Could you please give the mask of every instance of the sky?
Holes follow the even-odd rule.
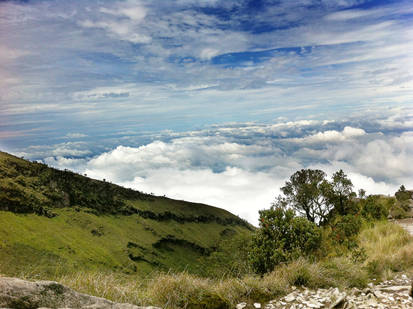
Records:
[[[22,1],[0,1],[0,149],[31,160],[39,160],[58,168],[67,168],[83,174],[147,192],[222,207],[256,224],[259,210],[269,207],[290,175],[301,168],[321,168],[330,176],[338,169],[343,169],[357,189],[363,188],[369,193],[393,194],[401,184],[413,189],[413,6],[411,1],[373,0],[257,0],[253,1],[185,0],[98,1],[28,0]]]

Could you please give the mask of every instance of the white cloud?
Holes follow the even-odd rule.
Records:
[[[317,133],[309,136],[292,139],[290,140],[300,143],[336,143],[345,141],[353,138],[362,136],[366,134],[366,133],[363,129],[350,127],[351,126],[346,126],[341,132],[334,130],[329,130]]]
[[[339,21],[345,21],[362,17],[368,16],[374,14],[374,11],[366,10],[343,10],[345,11],[341,11],[330,14],[325,17],[326,20]]]
[[[137,32],[135,28],[135,24],[130,22],[122,21],[102,21],[94,22],[90,20],[86,20],[79,23],[82,27],[89,28],[100,28],[106,30],[109,34],[118,38],[122,40],[129,41],[133,43],[149,43],[152,39],[148,36]]]
[[[87,135],[82,133],[68,133],[64,136],[67,138],[70,138],[71,139],[87,137]]]
[[[215,173],[209,169],[189,170],[180,170],[171,168],[154,170],[145,178],[136,177],[133,181],[123,183],[123,185],[129,187],[161,195],[165,194],[172,198],[204,203],[223,208],[246,219],[252,223],[256,224],[258,220],[258,210],[269,207],[278,191],[281,182],[265,173],[253,173],[237,168],[228,168],[220,173]]]
[[[147,14],[147,10],[139,2],[127,1],[123,3],[116,2],[113,7],[101,7],[98,11],[104,15],[98,17],[97,21],[93,21],[89,19],[84,20],[79,22],[79,25],[85,28],[99,28],[105,30],[111,36],[123,40],[138,44],[146,44],[151,42],[151,37],[143,33],[141,25],[144,21]]]
[[[13,60],[23,56],[29,55],[30,53],[29,51],[25,50],[10,48],[6,46],[1,46],[0,44],[0,63],[6,60]]]
[[[67,166],[96,178],[109,180],[124,186],[175,198],[210,204],[224,208],[243,217],[255,224],[260,209],[269,207],[281,187],[290,175],[301,168],[319,168],[327,172],[330,176],[339,169],[343,169],[349,176],[357,189],[363,188],[370,194],[393,194],[402,183],[409,187],[413,187],[413,168],[410,163],[413,155],[413,131],[406,131],[396,135],[387,135],[380,132],[380,127],[370,134],[363,129],[333,121],[316,121],[312,120],[271,124],[235,124],[231,126],[218,126],[207,130],[184,132],[165,132],[168,141],[157,140],[138,147],[119,146],[90,159],[68,160],[62,157],[48,158],[48,163],[61,168]],[[57,152],[61,153],[67,150],[67,144],[59,145]],[[342,126],[341,130],[324,130]],[[303,136],[299,138],[287,137],[296,134]]]
[[[204,60],[209,60],[215,56],[219,54],[219,51],[215,49],[211,48],[206,48],[202,50],[200,54],[200,58]]]
[[[121,7],[114,9],[106,8],[104,7],[100,8],[100,12],[112,15],[121,16],[125,16],[132,20],[136,22],[142,22],[146,16],[147,12],[147,11],[144,7],[139,4],[134,4],[129,2],[130,4],[125,7]]]

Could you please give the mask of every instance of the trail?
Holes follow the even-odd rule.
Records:
[[[409,218],[405,219],[395,220],[396,223],[400,225],[409,232],[409,234],[413,236],[413,218]]]

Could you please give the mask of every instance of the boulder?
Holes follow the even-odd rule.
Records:
[[[65,286],[53,281],[40,281],[32,282],[16,278],[0,277],[0,308],[17,308],[21,309],[44,308],[75,308],[128,309],[136,309],[151,308],[155,309],[157,307],[142,307],[124,303],[115,303],[106,299],[79,293]]]

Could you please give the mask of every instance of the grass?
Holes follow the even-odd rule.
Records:
[[[56,218],[48,218],[32,214],[16,214],[0,210],[0,271],[8,275],[14,275],[35,270],[40,274],[44,273],[50,275],[63,272],[70,273],[79,269],[84,270],[90,269],[130,273],[136,273],[144,275],[158,269],[181,271],[188,270],[196,274],[199,270],[198,259],[202,257],[202,252],[195,250],[190,245],[206,248],[212,247],[222,238],[221,233],[229,227],[215,223],[195,223],[159,222],[154,220],[141,218],[137,215],[125,216],[103,215],[98,216],[69,209],[58,209]],[[168,239],[171,235],[180,240],[185,240],[185,243],[165,243],[159,247],[153,246],[162,239]],[[237,233],[245,233],[245,228],[238,226],[230,226]],[[99,229],[99,236],[92,232]]]
[[[343,289],[355,287],[364,288],[372,279],[381,280],[387,280],[400,271],[411,272],[413,265],[413,239],[399,226],[390,222],[378,222],[373,226],[365,227],[359,236],[359,249],[363,248],[366,254],[365,261],[354,262],[352,255],[335,257],[313,262],[302,258],[287,264],[281,265],[272,272],[260,277],[252,274],[239,278],[224,278],[218,279],[204,278],[185,272],[154,272],[146,276],[129,275],[112,272],[103,272],[98,270],[62,274],[56,273],[48,278],[62,283],[82,292],[110,299],[117,302],[126,302],[141,305],[154,305],[166,308],[232,308],[236,304],[242,301],[250,302],[264,302],[285,295],[291,291],[293,286],[303,286],[315,289],[319,288],[338,287]]]
[[[128,189],[103,181],[94,180],[69,171],[62,171],[50,168],[43,164],[30,162],[0,151],[0,271],[8,275],[16,275],[22,273],[37,273],[41,276],[51,276],[85,270],[145,275],[155,270],[201,272],[199,259],[214,248],[225,236],[225,232],[229,230],[236,234],[251,234],[251,226],[236,216],[222,209],[206,205],[175,200],[164,197],[159,197]]]
[[[409,270],[413,267],[413,245],[412,238],[403,228],[398,225],[386,222],[380,222],[368,229],[363,230],[359,237],[361,247],[365,248],[368,259],[365,264],[371,276],[377,277],[377,279],[387,279],[387,277],[391,277],[394,272]]]

